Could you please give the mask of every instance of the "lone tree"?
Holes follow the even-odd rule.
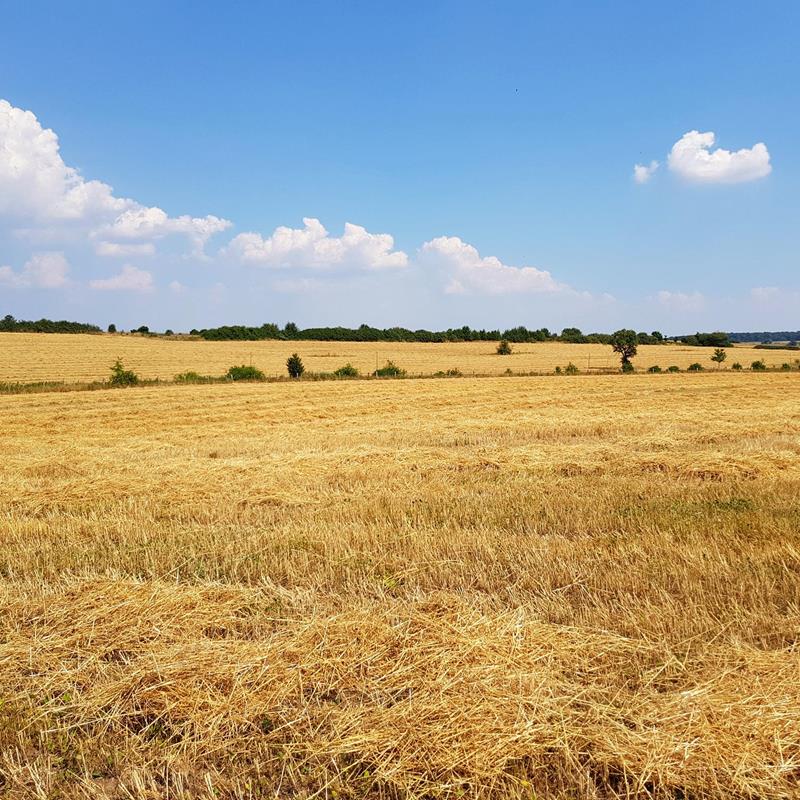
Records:
[[[724,348],[716,348],[713,355],[711,356],[711,360],[717,364],[717,368],[719,369],[724,361],[727,359],[727,354]]]
[[[512,352],[512,348],[508,340],[504,339],[499,342],[497,346],[496,353],[499,355],[510,355]]]
[[[305,368],[301,359],[297,353],[293,353],[287,360],[286,364],[288,373],[291,378],[297,378],[301,377],[305,370]]]
[[[634,371],[630,359],[637,354],[637,336],[636,332],[630,329],[621,329],[612,334],[610,341],[613,351],[619,353],[621,357],[621,368],[623,372],[629,372]]]

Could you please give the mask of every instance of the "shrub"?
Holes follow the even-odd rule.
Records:
[[[667,368],[667,372],[672,373],[676,373],[680,372],[680,368],[676,365],[672,365]]]
[[[134,371],[126,369],[119,358],[118,358],[111,368],[111,372],[110,385],[118,387],[123,387],[137,385],[139,382],[139,377]]]
[[[440,378],[449,377],[461,377],[462,375],[461,371],[456,368],[452,369],[448,369],[447,371],[438,371],[434,373],[434,377],[442,377]]]
[[[337,369],[333,373],[333,375],[339,378],[354,378],[359,376],[359,370],[353,366],[349,362],[347,364]]]
[[[716,348],[713,355],[711,356],[711,360],[718,364],[718,369],[727,358],[727,354],[724,348]]]
[[[112,323],[108,325],[107,332],[110,333],[116,333],[117,331],[116,325]]]
[[[374,372],[373,375],[377,377],[402,377],[406,375],[406,371],[400,368],[391,361],[387,361],[385,365]]]
[[[556,366],[555,369],[555,374],[560,375],[562,374],[562,369],[560,366]]]
[[[702,365],[698,362],[693,362],[695,363],[690,364],[688,368],[688,371],[692,372],[696,372],[703,371],[704,369]]]
[[[652,365],[654,366],[650,366],[647,370],[648,373],[661,373],[662,371],[661,367],[657,365]]]
[[[512,370],[509,368],[507,368],[504,373],[506,375],[510,376],[514,374]]]
[[[499,355],[508,355],[512,354],[512,349],[511,345],[508,340],[504,339],[499,342],[496,349],[496,353]]]
[[[301,359],[297,353],[293,353],[287,360],[286,365],[289,376],[294,379],[300,378],[305,371],[305,368]]]
[[[564,373],[567,375],[575,375],[579,373],[579,370],[577,366],[570,361],[566,367],[565,366]]]
[[[171,329],[166,329],[164,335],[167,336],[174,336],[174,331]]]
[[[737,371],[741,371],[743,368],[741,363],[739,362],[733,362],[731,369]]]
[[[240,366],[234,366],[230,367],[225,376],[228,380],[235,381],[261,381],[265,380],[265,374],[259,369],[251,365],[242,365]]]
[[[790,371],[792,368],[791,364],[787,363],[783,363],[781,366],[781,370],[786,371]]]
[[[766,365],[763,360],[756,360],[751,363],[751,370],[756,371],[766,371]]]
[[[215,380],[212,376],[205,376],[193,371],[187,371],[187,372],[176,374],[173,379],[177,383],[209,383]]]
[[[621,363],[621,371],[624,373],[632,373],[635,371],[634,366],[630,361],[623,360]]]

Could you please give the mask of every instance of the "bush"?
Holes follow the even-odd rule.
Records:
[[[621,371],[624,373],[632,373],[635,371],[634,366],[630,361],[623,360],[621,363]]]
[[[791,364],[787,363],[783,363],[781,366],[781,370],[784,371],[790,371],[792,368]]]
[[[562,369],[560,366],[556,366],[555,369],[555,373],[556,375],[560,375],[564,373],[562,373]]]
[[[751,370],[756,371],[765,371],[767,368],[765,362],[762,360],[756,360],[751,363]]]
[[[453,368],[446,371],[438,371],[434,373],[434,377],[441,377],[439,378],[448,377],[461,377],[462,375],[461,371],[457,368]]]
[[[647,370],[648,373],[661,373],[662,371],[661,367],[657,365],[652,365],[654,366],[650,366]]]
[[[680,368],[676,365],[672,365],[667,368],[667,372],[672,373],[678,373],[680,372]]]
[[[577,366],[570,361],[566,367],[565,366],[564,373],[567,375],[576,375],[580,372]]]
[[[406,371],[400,368],[391,361],[387,361],[384,366],[376,370],[373,374],[376,377],[402,377],[406,375]]]
[[[743,368],[741,363],[739,362],[734,362],[731,367],[733,371],[734,370],[737,371],[741,371]]]
[[[179,383],[184,383],[188,384],[195,383],[208,383],[212,382],[216,379],[210,376],[205,376],[193,371],[189,371],[182,373],[174,375],[174,382]]]
[[[117,331],[116,325],[112,323],[108,325],[107,332],[110,333],[116,333]]]
[[[265,374],[259,369],[251,365],[242,365],[240,366],[234,366],[230,367],[225,376],[228,380],[235,381],[261,381],[265,380]]]
[[[499,342],[497,346],[496,351],[497,355],[508,355],[512,354],[512,348],[508,340],[504,339]]]
[[[297,353],[293,353],[287,360],[286,365],[289,376],[294,379],[300,378],[305,371],[305,368],[301,359]]]
[[[688,371],[692,372],[696,372],[703,371],[704,367],[698,362],[693,362],[695,363],[690,364],[688,368]]]
[[[358,377],[360,373],[359,373],[358,369],[353,366],[349,363],[337,369],[332,374],[338,378],[354,378]]]
[[[110,369],[112,374],[109,382],[112,386],[123,387],[137,385],[139,382],[139,377],[134,371],[126,369],[118,357],[115,363]]]

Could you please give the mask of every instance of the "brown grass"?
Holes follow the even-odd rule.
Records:
[[[737,375],[708,375],[152,387],[130,392],[0,396],[0,791],[10,798],[323,797],[796,798],[800,789],[800,390],[797,374]]]
[[[170,380],[176,374],[191,370],[201,374],[222,375],[234,364],[252,364],[271,376],[286,376],[286,359],[294,351],[299,352],[308,371],[329,372],[349,362],[366,375],[390,359],[410,373],[427,375],[456,368],[466,375],[499,375],[509,369],[517,373],[549,373],[572,362],[583,372],[619,369],[619,359],[608,346],[554,343],[515,344],[513,355],[496,356],[497,342],[424,344],[418,343],[289,342],[279,341],[241,342],[232,341],[212,342],[182,338],[155,338],[125,335],[79,335],[0,333],[0,382],[62,381],[67,382],[88,382],[108,379],[110,365],[119,357],[144,378]],[[713,349],[678,345],[640,346],[635,362],[637,369],[644,370],[653,365],[687,367],[698,361],[708,369],[717,369],[710,359]],[[725,368],[738,360],[746,367],[761,358],[770,366],[779,366],[797,355],[788,351],[757,350],[751,347],[738,347],[730,352]]]

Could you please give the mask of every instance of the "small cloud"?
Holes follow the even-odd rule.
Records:
[[[772,286],[768,287],[756,287],[750,290],[751,298],[759,302],[769,302],[773,300],[781,294],[781,290],[777,287]]]
[[[14,288],[29,288],[52,289],[60,288],[68,284],[69,263],[62,252],[45,252],[35,254],[28,260],[20,271],[16,272],[10,267],[6,266],[0,267],[0,284]]]
[[[439,237],[424,243],[420,252],[423,260],[441,272],[445,280],[445,292],[449,294],[461,294],[474,293],[494,295],[516,293],[548,293],[573,292],[571,288],[555,280],[548,271],[529,266],[518,267],[507,265],[494,256],[482,257],[475,247],[464,242],[459,237]]]
[[[749,148],[744,148],[734,152],[719,148],[712,150],[716,138],[713,132],[700,132],[693,130],[685,134],[673,146],[668,158],[669,169],[688,181],[710,183],[739,183],[755,180],[769,175],[772,169],[768,150],[764,143],[758,143]]]
[[[647,183],[658,169],[660,165],[658,161],[654,160],[648,165],[637,164],[634,166],[633,177],[634,181],[638,184],[642,184]]]
[[[90,288],[103,291],[125,291],[148,292],[153,289],[153,281],[151,273],[131,265],[125,265],[118,274],[109,278],[89,281]]]
[[[155,247],[153,243],[132,243],[124,244],[116,242],[99,241],[95,243],[95,251],[98,256],[113,257],[148,256],[155,254]]]
[[[689,312],[696,312],[705,309],[705,298],[703,294],[699,292],[690,293],[672,292],[663,290],[658,292],[656,297],[659,304],[672,311]]]
[[[304,227],[296,230],[281,225],[266,239],[259,234],[251,232],[240,234],[233,239],[224,252],[237,256],[242,262],[273,268],[324,269],[344,268],[375,271],[407,267],[408,260],[406,253],[394,250],[394,238],[389,234],[372,234],[362,226],[346,223],[342,237],[332,237],[317,218],[303,218]]]
[[[173,293],[180,294],[185,290],[185,286],[178,281],[174,280],[167,286]]]

